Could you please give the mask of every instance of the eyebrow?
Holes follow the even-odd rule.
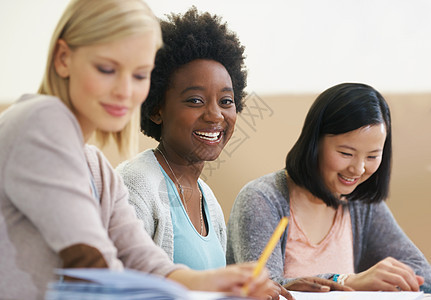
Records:
[[[201,91],[205,90],[205,88],[201,86],[190,86],[181,91],[181,94],[183,94],[187,92],[188,91],[194,90]],[[221,89],[221,92],[232,92],[234,91],[233,88],[229,87],[226,87]]]
[[[346,145],[340,145],[337,147],[341,148],[345,148],[353,151],[357,151],[357,149],[353,147]],[[381,152],[384,150],[382,149],[377,149],[373,150],[368,152],[369,153]]]
[[[96,55],[95,57],[98,59],[100,59],[108,61],[117,66],[122,64],[120,63],[113,58],[108,57],[101,55]],[[141,69],[154,68],[154,64],[148,64],[146,65],[142,65],[137,67],[137,69]]]

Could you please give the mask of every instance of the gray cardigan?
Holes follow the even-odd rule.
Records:
[[[152,149],[149,149],[141,153],[131,160],[121,163],[116,169],[122,177],[129,190],[129,201],[135,208],[138,218],[142,220],[146,231],[150,234],[156,244],[163,248],[170,258],[173,260],[174,247],[173,242],[173,227],[170,212],[170,204],[165,179]],[[226,227],[223,212],[212,191],[206,183],[200,179],[197,179],[200,185],[206,202],[208,206],[209,213],[214,230],[221,244],[224,251],[226,251]]]
[[[250,182],[241,190],[235,201],[228,223],[227,264],[257,260],[282,216],[290,216],[289,193],[286,182],[286,177],[284,169],[264,176]],[[425,283],[421,288],[426,291],[431,290],[431,268],[425,257],[406,235],[396,222],[385,202],[374,204],[365,204],[359,201],[351,201],[348,205],[351,217],[353,238],[354,266],[355,272],[362,272],[386,257],[390,256],[410,266],[419,275],[425,277]],[[273,279],[283,284],[291,280],[284,278],[284,257],[288,230],[286,230],[268,261],[267,266]],[[328,278],[334,274],[320,274],[319,277]]]

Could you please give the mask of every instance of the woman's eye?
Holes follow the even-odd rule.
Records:
[[[111,74],[115,72],[113,68],[106,67],[100,66],[97,67],[97,68],[99,72],[106,74]]]
[[[201,100],[202,99],[197,98],[191,98],[187,100],[187,102],[195,104],[199,104],[204,102]]]
[[[340,153],[344,156],[349,156],[349,157],[353,155],[351,153],[341,152]]]
[[[234,101],[232,99],[228,98],[224,99],[222,99],[221,102],[222,105],[229,105],[234,104]]]
[[[144,80],[149,78],[150,74],[135,74],[134,77],[135,78],[138,80]]]

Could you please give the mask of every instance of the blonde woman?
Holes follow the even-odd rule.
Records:
[[[128,193],[122,181],[99,150],[86,144],[95,132],[103,142],[112,134],[121,151],[128,151],[134,139],[130,135],[137,130],[139,107],[147,96],[156,52],[162,44],[159,24],[146,4],[138,0],[74,0],[68,5],[54,33],[50,46],[46,72],[38,94],[23,96],[0,116],[0,267],[0,296],[10,299],[39,299],[43,297],[48,282],[54,279],[53,269],[58,268],[106,268],[115,269],[130,268],[164,276],[177,281],[192,289],[237,292],[247,283],[253,296],[264,299],[273,295],[274,284],[268,278],[267,271],[252,281],[253,264],[246,264],[210,271],[200,272],[172,263],[164,251],[155,245],[143,229],[128,201]]]

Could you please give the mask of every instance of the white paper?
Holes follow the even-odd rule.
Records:
[[[100,299],[107,300],[122,300],[149,299],[154,300],[158,299],[193,300],[210,300],[239,299],[228,296],[222,293],[191,291],[176,282],[163,277],[128,269],[121,271],[115,271],[107,269],[57,269],[56,274],[91,281],[89,282],[53,282],[49,284],[47,292],[45,296],[45,300],[96,300]]]
[[[328,292],[315,293],[307,292],[301,292],[289,291],[296,300],[324,300],[328,299],[333,300],[370,300],[374,299],[379,300],[415,300],[424,298],[423,292],[366,292],[368,291],[360,292],[357,291],[353,292],[342,292],[338,291]]]

